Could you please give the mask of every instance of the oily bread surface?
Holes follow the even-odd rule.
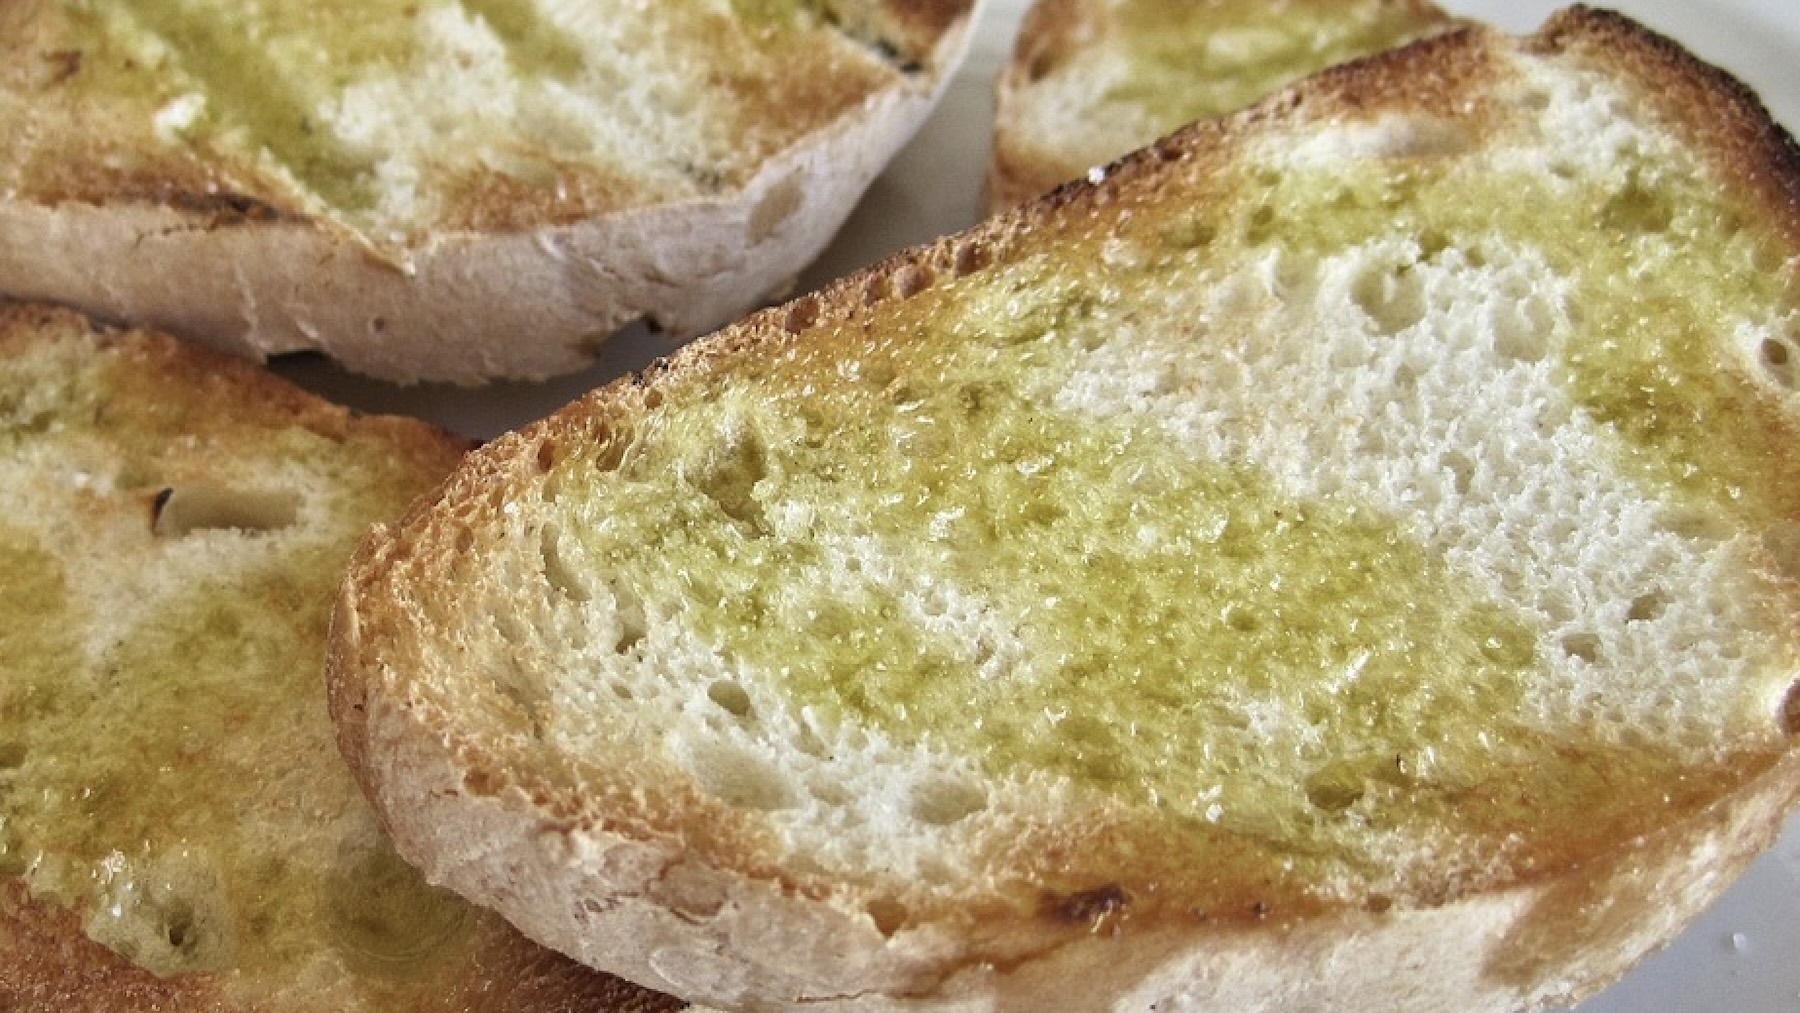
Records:
[[[1546,744],[1540,782],[1527,770],[1463,797],[1435,834],[1303,837],[1299,847],[1249,833],[1198,831],[1204,850],[1128,805],[1069,796],[1054,778],[1021,788],[987,782],[969,794],[966,767],[924,765],[848,737],[799,744],[765,781],[720,775],[758,757],[723,749],[709,761],[703,739],[742,743],[729,717],[671,718],[690,752],[630,745],[657,736],[656,711],[692,689],[727,714],[771,724],[792,720],[759,685],[683,639],[682,619],[636,612],[607,581],[608,567],[565,538],[583,470],[630,471],[635,455],[684,468],[729,517],[755,527],[755,497],[701,459],[652,457],[657,427],[685,412],[733,425],[696,407],[767,387],[768,376],[833,363],[842,380],[934,332],[956,334],[957,298],[987,298],[991,278],[1030,274],[1034,256],[1103,259],[1128,274],[1134,226],[1209,244],[1207,231],[1178,210],[1241,203],[1237,161],[1271,149],[1297,160],[1352,157],[1423,163],[1492,143],[1511,157],[1538,157],[1502,143],[1540,99],[1513,86],[1539,58],[1583,82],[1617,78],[1706,169],[1777,267],[1793,248],[1794,148],[1740,87],[1627,21],[1577,8],[1521,44],[1472,28],[1315,78],[1241,115],[1195,127],[1081,185],[721,333],[640,380],[618,384],[475,455],[432,504],[364,545],[340,604],[330,667],[341,743],[410,858],[559,948],[642,981],[720,1003],[835,1003],[847,1008],[1019,1008],[1056,1000],[1069,1008],[1200,1007],[1510,1009],[1571,1001],[1603,985],[1671,935],[1769,841],[1794,798],[1791,491],[1770,478],[1766,533],[1747,537],[1704,573],[1724,583],[1699,609],[1758,629],[1760,660],[1747,669],[1682,670],[1638,697],[1584,702],[1580,673],[1631,641],[1577,626],[1549,640],[1558,655],[1535,707],[1588,707],[1609,732]],[[930,826],[902,825],[906,845],[825,843],[798,824],[834,819],[855,800],[792,801],[818,770]],[[1357,432],[1368,406],[1313,375],[1291,389],[1321,398],[1317,413],[1246,401],[1229,424],[1254,430],[1294,415],[1329,435]],[[1795,425],[1778,354],[1751,339],[1746,383],[1759,391],[1751,422],[1781,434]],[[1404,302],[1374,291],[1351,301],[1391,338],[1411,327]],[[662,666],[608,686],[602,657],[612,650]],[[1654,622],[1672,603],[1647,594],[1616,605],[1622,622]],[[1621,479],[1605,470],[1546,492],[1552,507]],[[630,691],[614,728],[582,716],[621,685]],[[1182,391],[1180,356],[1129,399]],[[1261,283],[1330,289],[1334,278],[1282,272],[1279,258]],[[1531,357],[1532,326],[1495,328],[1508,356]],[[1447,466],[1434,482],[1475,484],[1495,460]],[[1560,328],[1556,306],[1499,286],[1505,297]],[[1123,366],[1094,378],[1097,400],[1140,374]],[[1570,532],[1546,527],[1535,554],[1558,552]],[[478,589],[479,608],[435,592],[444,585]],[[839,829],[881,837],[881,815]],[[1324,979],[1295,980],[1296,965],[1330,969]],[[1341,865],[1330,849],[1347,843],[1364,856]],[[1530,527],[1533,517],[1507,512],[1499,527]],[[1292,482],[1317,470],[1297,455]],[[1740,368],[1726,347],[1716,368]]]
[[[996,211],[1045,193],[1193,121],[1230,112],[1303,75],[1456,25],[1458,20],[1424,0],[1375,0],[1371,2],[1322,2],[1163,4],[1156,0],[1043,0],[1028,7],[1010,58],[996,82],[995,136],[988,182],[989,205]]]
[[[746,312],[782,288],[824,245],[877,172],[924,119],[964,52],[972,2],[729,5],[590,9],[383,4],[351,14],[274,1],[235,9],[190,2],[135,9],[105,3],[90,9],[36,0],[6,10],[8,58],[0,82],[0,116],[17,140],[0,163],[9,196],[0,206],[0,292],[73,304],[105,318],[157,325],[254,358],[300,350],[320,350],[355,371],[395,381],[538,379],[587,364],[607,337],[636,320],[685,338]],[[229,16],[334,24],[317,54],[302,46],[258,51],[217,21]],[[353,59],[358,47],[394,48],[401,72]],[[344,49],[342,85],[330,75],[331,45]]]
[[[330,871],[348,854],[379,854],[378,828],[332,750],[319,677],[328,591],[362,526],[439,481],[467,449],[462,441],[408,419],[352,415],[245,363],[150,332],[103,329],[68,311],[11,303],[0,305],[0,439],[7,443],[4,601],[17,625],[0,634],[0,813],[0,1008],[24,1011],[251,1010],[533,1011],[671,1010],[682,1004],[592,971],[529,943],[499,919],[456,905],[440,953],[402,947],[357,957],[358,924],[395,917],[381,906],[382,878],[356,880],[322,908],[301,901],[267,910],[333,923],[297,944],[317,946],[309,957],[230,938],[214,919],[264,882],[262,872],[208,856],[251,854],[327,870],[295,889],[337,890]],[[223,596],[209,631],[188,642],[189,608]],[[92,807],[33,807],[33,793],[90,792]],[[105,902],[60,892],[90,876],[118,887]],[[159,811],[100,801],[124,783]],[[90,742],[69,731],[69,706],[95,718]],[[143,832],[144,842],[107,837],[109,820]],[[189,736],[199,756],[160,750]],[[130,927],[142,921],[165,936],[161,944]],[[93,694],[85,703],[57,702],[59,692]],[[234,615],[254,626],[228,633]],[[228,841],[243,829],[245,853]]]

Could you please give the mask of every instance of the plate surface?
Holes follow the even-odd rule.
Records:
[[[1800,1010],[1800,822],[1797,818],[1779,844],[1670,948],[1648,960],[1622,982],[1579,1007],[1579,1013],[1789,1013]],[[876,182],[835,243],[797,283],[802,292],[898,250],[972,224],[979,218],[991,130],[992,84],[1009,51],[1026,0],[990,0],[975,31],[967,64],[950,86],[936,115]],[[587,371],[542,385],[502,384],[473,391],[428,385],[399,389],[342,374],[315,359],[280,363],[278,369],[314,389],[359,408],[417,415],[475,437],[488,437],[549,412],[582,392],[647,362],[672,346],[649,334],[630,332],[611,343],[603,359]],[[1748,82],[1790,131],[1800,127],[1800,4],[1783,0],[1616,0],[1608,5],[1655,28]],[[1529,32],[1561,4],[1537,0],[1438,0],[1447,9],[1517,32]]]

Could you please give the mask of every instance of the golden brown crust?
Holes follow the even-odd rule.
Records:
[[[1015,41],[1013,55],[996,82],[996,129],[987,181],[989,207],[1002,210],[1049,191],[1074,177],[1062,159],[1041,150],[1022,130],[1010,125],[1008,108],[1018,94],[1046,76],[1082,47],[1091,44],[1098,27],[1099,8],[1087,0],[1039,0],[1028,8]]]
[[[1731,74],[1694,56],[1679,44],[1615,12],[1578,4],[1557,13],[1545,23],[1536,43],[1550,51],[1579,52],[1599,66],[1613,67],[1653,85],[1644,91],[1645,99],[1686,130],[1689,141],[1725,175],[1737,180],[1751,198],[1778,222],[1789,246],[1800,245],[1800,148],[1793,137],[1775,121],[1755,92]]]
[[[1090,0],[1040,0],[1028,7],[1010,60],[996,81],[996,131],[987,179],[989,208],[999,211],[1048,192],[1091,168],[1085,161],[1072,160],[1069,143],[1024,120],[1025,93],[1084,51],[1103,44],[1108,36],[1119,31],[1116,6]],[[1417,33],[1447,29],[1460,23],[1428,0],[1385,0],[1380,4],[1395,20],[1406,19]],[[1339,0],[1288,0],[1278,5],[1270,5],[1256,15],[1277,22],[1289,14],[1319,11],[1328,14],[1342,5]],[[1082,130],[1082,124],[1073,121],[1066,126],[1069,131]],[[1095,81],[1095,90],[1110,86],[1110,82]],[[1142,137],[1145,145],[1156,138]]]

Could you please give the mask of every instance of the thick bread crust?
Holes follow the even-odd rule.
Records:
[[[14,863],[42,861],[20,853],[19,837],[0,839],[0,1009],[22,1013],[135,1013],[175,1009],[215,1013],[380,1010],[395,1013],[605,1013],[669,1013],[685,1004],[594,971],[528,941],[500,919],[479,913],[471,917],[458,964],[426,982],[368,988],[336,969],[323,980],[269,980],[228,970],[158,975],[91,938],[80,911],[35,893]],[[103,328],[67,310],[0,301],[0,358],[18,361],[41,351],[68,368],[45,380],[47,387],[108,360],[132,380],[160,392],[159,410],[186,420],[172,446],[154,445],[140,459],[116,462],[123,473],[142,468],[197,481],[212,473],[225,483],[238,461],[182,462],[171,460],[259,432],[274,440],[284,431],[303,432],[333,444],[369,442],[380,446],[379,475],[393,494],[427,487],[451,469],[467,450],[465,441],[411,419],[360,415],[328,403],[249,363],[154,332]],[[86,497],[46,495],[30,508],[48,516],[67,512],[87,518],[81,536],[107,543],[122,528],[150,525],[147,501],[96,492]],[[4,406],[7,446],[29,451],[31,426],[51,418],[50,429],[83,424],[75,405],[39,404],[40,417],[10,402]],[[12,691],[31,672],[17,642],[0,633],[9,653],[0,662],[0,714],[21,721]],[[141,404],[142,394],[109,389],[93,412],[129,411]],[[0,768],[0,803],[10,803],[19,755],[11,754]],[[120,585],[160,587],[150,575],[114,573]],[[240,793],[232,818],[247,821],[251,790]],[[1,737],[9,749],[29,740],[9,726]],[[144,790],[159,774],[139,770],[133,790]],[[67,477],[57,473],[29,486],[39,492]],[[293,799],[262,798],[260,804],[278,809]],[[297,834],[309,819],[296,815],[287,826]],[[292,654],[317,657],[318,648],[291,647]],[[332,490],[312,488],[306,492],[323,500]],[[322,794],[309,799],[321,807],[331,800]],[[337,762],[329,753],[316,755],[323,764]],[[131,762],[169,763],[164,757]],[[316,856],[322,868],[332,856]],[[124,638],[117,629],[101,635]]]
[[[841,1009],[1299,1009],[1516,1010],[1574,1001],[1611,982],[1714,898],[1771,838],[1800,797],[1795,720],[1745,733],[1751,744],[1662,786],[1661,805],[1562,829],[1520,866],[1401,892],[1326,901],[1272,874],[1264,855],[1221,850],[1208,870],[1148,845],[1111,874],[1169,872],[1157,910],[1131,908],[1146,891],[1103,887],[1012,906],[975,886],[955,903],[914,907],[898,925],[883,918],[878,893],[782,864],[758,817],[712,802],[649,754],[533,764],[529,710],[475,714],[433,682],[425,636],[468,605],[442,595],[442,587],[498,587],[482,560],[537,532],[500,516],[560,461],[644,419],[678,380],[728,373],[736,361],[775,362],[834,331],[843,339],[936,285],[1015,261],[1071,233],[1105,235],[1119,221],[1154,217],[1172,192],[1189,201],[1230,149],[1282,124],[1354,119],[1375,109],[1482,118],[1480,87],[1513,44],[1487,29],[1468,28],[1320,76],[1242,114],[1190,128],[1112,166],[1101,180],[1067,185],[1035,203],[732,327],[675,355],[648,374],[601,389],[560,414],[478,450],[444,488],[397,525],[378,527],[354,559],[335,614],[328,678],[340,745],[405,855],[437,880],[496,908],[533,937],[588,962],[706,1001],[764,1010],[793,1002]],[[1612,15],[1573,7],[1524,45],[1631,78],[1685,130],[1683,139],[1743,189],[1736,197],[1775,216],[1789,251],[1798,248],[1795,147],[1744,90],[1641,28]],[[1124,820],[1114,825],[1028,828],[1019,858],[1097,875],[1135,844]],[[476,658],[481,648],[470,633],[443,653]],[[507,656],[528,665],[531,648],[509,639]],[[1763,560],[1791,578],[1794,559]]]
[[[502,222],[498,227],[454,226],[393,243],[315,215],[221,167],[175,162],[161,168],[162,176],[120,179],[106,167],[118,155],[71,146],[65,186],[16,189],[0,205],[0,293],[74,306],[103,319],[153,326],[255,359],[301,350],[319,350],[359,373],[400,382],[428,380],[473,384],[497,378],[539,379],[580,369],[611,334],[640,319],[678,339],[700,334],[777,296],[832,237],[869,183],[927,116],[965,51],[974,2],[946,0],[924,5],[882,3],[868,16],[920,43],[915,63],[886,72],[882,84],[847,104],[844,112],[770,155],[753,175],[704,197],[638,201],[577,216],[536,194],[474,216]],[[11,102],[16,131],[29,138],[56,137],[66,131],[29,93]]]
[[[1089,70],[1086,100],[1064,99],[1055,118],[1032,110],[1033,103],[1050,101],[1034,96],[1048,78],[1059,73],[1080,75],[1067,67],[1077,57],[1109,44],[1110,35],[1122,32],[1118,0],[1040,0],[1027,10],[1010,60],[996,81],[996,130],[987,183],[989,205],[996,212],[1041,195],[1126,153],[1122,148],[1096,159],[1094,145],[1085,135],[1092,132],[1096,118],[1118,119],[1130,110],[1133,120],[1160,121],[1161,126],[1136,138],[1136,148],[1183,124],[1133,106],[1133,102],[1162,102],[1174,109],[1186,103],[1162,93],[1133,100],[1106,98],[1107,93],[1122,86],[1117,76],[1131,72],[1133,60],[1151,61],[1151,55],[1123,52],[1114,57],[1120,63]],[[1284,3],[1245,8],[1252,13],[1216,9],[1212,15],[1189,15],[1198,19],[1214,17],[1226,28],[1275,31],[1295,15],[1350,18],[1378,9],[1397,24],[1406,23],[1415,37],[1460,24],[1428,0],[1382,0],[1374,4],[1349,4],[1334,0],[1290,0]],[[1215,116],[1232,110],[1198,102]],[[1234,81],[1216,81],[1222,90],[1238,91]],[[1209,40],[1197,36],[1190,41],[1199,51]],[[1196,52],[1193,60],[1199,66],[1203,54]],[[1263,73],[1261,67],[1241,71]]]

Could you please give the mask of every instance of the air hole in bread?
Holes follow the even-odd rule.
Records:
[[[783,329],[792,334],[798,334],[814,326],[820,316],[820,304],[817,298],[809,295],[799,298],[789,305],[783,324]]]
[[[1258,206],[1247,218],[1243,233],[1243,240],[1248,245],[1256,246],[1266,244],[1275,233],[1278,220],[1278,215],[1272,205],[1264,204]]]
[[[986,794],[979,785],[951,778],[935,778],[914,786],[909,801],[909,812],[913,818],[928,825],[943,826],[952,824],[987,808]]]
[[[829,806],[836,807],[850,806],[854,799],[853,794],[841,783],[829,780],[821,779],[809,783],[808,790],[815,799]]]
[[[1796,682],[1789,687],[1785,697],[1781,711],[1782,728],[1787,735],[1800,735],[1800,682]]]
[[[1314,258],[1290,255],[1282,255],[1275,261],[1273,277],[1273,294],[1286,301],[1305,304],[1312,301],[1319,285],[1320,264]]]
[[[591,459],[592,467],[597,471],[604,473],[616,472],[622,465],[631,440],[627,434],[614,431],[606,433],[596,440]]]
[[[1220,616],[1229,629],[1242,633],[1252,633],[1260,628],[1261,622],[1255,611],[1236,602],[1228,602],[1221,611]]]
[[[753,709],[752,702],[748,693],[741,684],[732,680],[719,680],[712,683],[707,690],[707,696],[711,702],[726,712],[736,717],[743,718],[750,717]]]
[[[168,975],[220,969],[231,958],[229,941],[218,928],[228,925],[223,889],[216,873],[199,853],[184,853],[181,858],[139,869],[128,863],[111,885],[103,913],[88,919],[84,926],[91,938],[155,974]]]
[[[691,743],[685,751],[685,762],[690,772],[702,788],[726,804],[741,809],[773,811],[793,808],[797,803],[794,788],[780,770],[756,752],[725,742],[706,740]]]
[[[933,271],[925,264],[910,264],[899,267],[894,274],[894,289],[901,298],[910,298],[930,288],[935,279]]]
[[[1453,487],[1458,495],[1467,495],[1471,489],[1476,469],[1475,462],[1465,455],[1455,452],[1446,455],[1444,464],[1451,474]]]
[[[152,530],[159,537],[180,537],[206,530],[232,530],[249,533],[274,532],[292,525],[298,520],[299,494],[286,490],[251,490],[193,484],[162,489],[154,498]]]
[[[1216,239],[1218,231],[1216,224],[1196,213],[1187,213],[1172,216],[1172,220],[1159,226],[1158,237],[1164,244],[1179,250],[1186,250],[1208,246]]]
[[[194,923],[192,910],[183,905],[173,908],[169,913],[163,927],[164,938],[170,947],[178,951],[186,950],[194,945],[198,939],[197,927]]]
[[[1626,619],[1631,622],[1643,622],[1656,619],[1664,612],[1669,603],[1669,597],[1663,592],[1659,590],[1639,595],[1633,599]]]
[[[726,516],[749,526],[759,534],[766,527],[762,506],[754,497],[754,487],[766,476],[767,463],[762,441],[753,429],[740,428],[730,434],[724,445],[686,476],[696,489],[713,501]]]
[[[572,601],[585,602],[592,599],[593,594],[579,568],[569,564],[563,554],[561,530],[550,524],[540,534],[540,550],[542,571],[550,585]]]
[[[1495,353],[1505,358],[1522,362],[1538,362],[1550,354],[1551,337],[1557,325],[1557,316],[1554,306],[1543,296],[1526,290],[1518,292],[1516,300],[1512,304],[1493,313],[1491,320]]]
[[[882,273],[875,273],[868,278],[864,285],[862,294],[864,305],[873,306],[885,300],[891,294],[892,284],[887,275]]]
[[[621,655],[630,654],[647,636],[647,620],[641,598],[630,588],[615,585],[612,590],[615,605],[613,614],[617,623],[617,630],[613,650]]]
[[[1340,762],[1327,765],[1316,772],[1307,779],[1305,786],[1306,797],[1311,805],[1324,812],[1334,814],[1344,812],[1360,801],[1366,791],[1363,773],[1356,765],[1346,762]]]
[[[1793,388],[1796,384],[1794,357],[1787,343],[1778,339],[1768,338],[1760,342],[1759,352],[1760,360],[1766,374],[1784,387]]]
[[[977,242],[966,242],[958,245],[953,258],[953,271],[958,276],[965,276],[976,272],[987,266],[991,259],[987,245]]]
[[[1601,225],[1613,231],[1658,234],[1667,232],[1672,227],[1675,211],[1667,196],[1650,191],[1634,178],[1608,200],[1600,215]]]
[[[1601,643],[1599,637],[1591,632],[1566,634],[1561,640],[1562,650],[1569,656],[1593,664],[1600,659]]]
[[[1358,276],[1352,286],[1352,298],[1368,317],[1379,335],[1395,335],[1415,325],[1425,316],[1426,310],[1423,287],[1413,273],[1403,268],[1397,271],[1369,270]]]
[[[869,902],[865,907],[877,930],[885,937],[890,937],[903,928],[909,916],[908,909],[900,902],[891,898],[877,898]]]

